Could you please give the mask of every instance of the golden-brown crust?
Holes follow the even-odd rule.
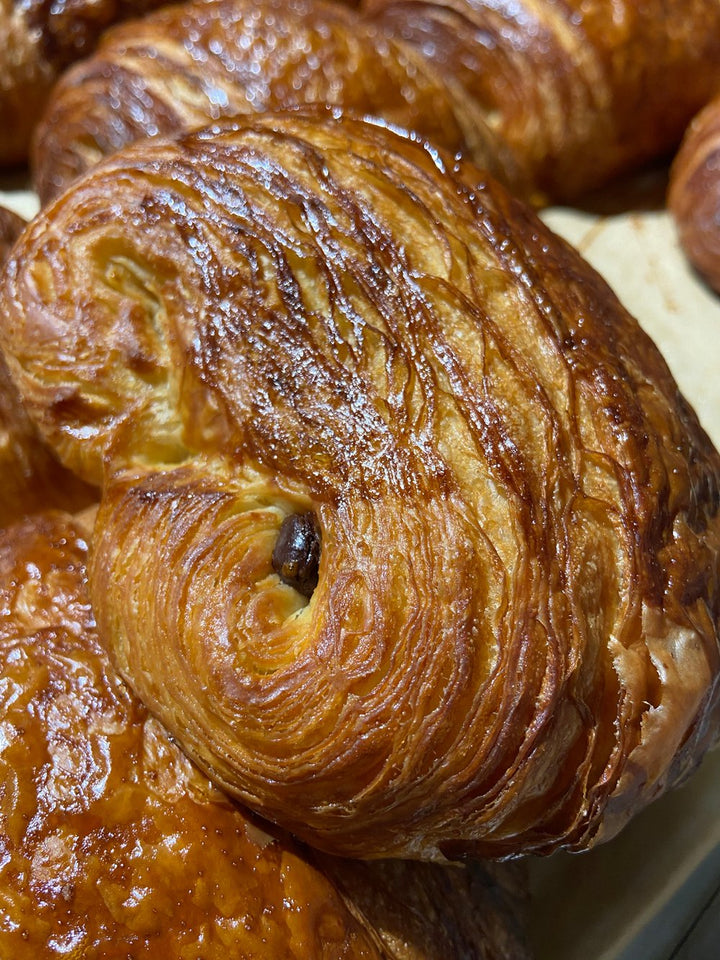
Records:
[[[214,780],[263,813],[324,849],[356,856],[498,854],[583,846],[614,833],[637,810],[690,769],[717,735],[719,498],[720,460],[652,344],[588,265],[497,185],[382,127],[308,112],[227,123],[175,143],[146,141],[97,167],[36,220],[5,273],[3,342],[32,413],[69,464],[106,484],[97,523],[92,582],[98,620],[124,675]],[[274,573],[271,554],[284,516],[312,510],[322,531],[318,586],[309,601]]]
[[[622,0],[610,3],[603,0],[435,0],[427,4],[415,0],[365,0],[365,7],[385,29],[401,31],[406,42],[431,53],[425,54],[441,75],[451,74],[482,109],[502,143],[506,142],[538,196],[567,201],[675,148],[693,114],[720,88],[720,5],[714,0]]]
[[[24,514],[53,507],[77,510],[95,501],[97,497],[96,491],[62,467],[53,453],[41,442],[36,429],[28,417],[3,358],[0,354],[0,526],[16,520]],[[25,221],[15,213],[0,207],[0,267],[25,225]]]
[[[2,132],[0,143],[0,168],[22,163],[26,158],[33,127],[40,116],[54,79],[54,73],[39,52],[39,37],[33,35],[25,20],[21,5],[13,0],[0,0],[0,34],[3,38],[4,43],[0,57],[0,128]]]
[[[48,447],[41,442],[36,429],[28,417],[11,379],[4,360],[0,356],[0,526],[16,520],[23,515],[56,506],[71,510],[81,509],[97,500],[97,491],[63,467]]]
[[[221,0],[191,3],[147,17],[142,23],[110,32],[97,55],[74,69],[59,83],[39,131],[34,160],[36,188],[44,201],[57,194],[70,180],[102,157],[142,136],[186,131],[222,116],[315,103],[335,104],[347,112],[375,115],[419,134],[445,150],[463,152],[535,201],[570,199],[675,147],[692,115],[720,88],[720,5],[714,0],[651,0],[643,3],[600,0],[535,0],[488,2],[481,0],[367,0],[356,12],[319,0]]]
[[[196,771],[115,674],[97,637],[86,590],[85,565],[87,546],[82,530],[65,515],[44,514],[0,532],[0,766],[3,788],[0,794],[2,859],[0,863],[0,953],[17,960],[70,952],[73,956],[198,957],[208,960],[230,956],[338,960],[436,960],[463,955],[482,960],[522,960],[528,956],[520,926],[523,893],[512,873],[478,867],[462,870],[403,863],[367,867],[307,853],[290,840],[274,834],[233,805]]]
[[[3,40],[0,57],[0,168],[25,162],[33,129],[40,116],[54,82],[67,65],[91,52],[103,30],[111,24],[143,13],[159,5],[163,0],[0,0],[0,36]]]
[[[311,103],[336,104],[356,113],[382,116],[386,121],[417,131],[453,152],[472,146],[491,168],[503,151],[486,130],[483,117],[414,51],[363,20],[356,11],[327,0],[200,0],[164,11],[109,33],[96,56],[77,66],[60,82],[41,124],[34,152],[35,187],[45,201],[96,160],[143,136],[188,131],[223,116],[262,112]]]
[[[672,165],[668,198],[669,207],[675,219],[680,241],[691,263],[715,290],[720,292],[720,97],[706,107],[694,120],[687,132],[680,150]]]

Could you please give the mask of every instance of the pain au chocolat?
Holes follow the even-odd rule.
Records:
[[[690,118],[720,89],[720,4],[715,0],[614,0],[500,0],[364,0],[356,10],[318,0],[194,0],[109,31],[96,54],[64,74],[38,128],[34,153],[35,185],[46,201],[100,158],[143,136],[184,132],[224,116],[291,108],[309,103],[329,104],[411,129],[444,150],[463,153],[536,202],[571,199],[676,147]]]
[[[322,850],[357,857],[440,858],[581,849],[616,833],[635,812],[687,774],[718,735],[719,458],[653,344],[581,257],[489,177],[399,133],[328,110],[227,121],[176,141],[146,140],[101,163],[37,217],[15,249],[2,278],[2,343],[28,409],[66,464],[102,488],[89,580],[99,630],[123,676],[194,760],[221,788]]]

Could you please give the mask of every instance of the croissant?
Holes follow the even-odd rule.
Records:
[[[96,166],[33,221],[5,268],[0,302],[2,343],[28,408],[66,464],[102,487],[89,581],[98,627],[121,673],[189,755],[223,790],[322,850],[360,858],[500,856],[586,846],[613,835],[639,809],[691,770],[718,734],[719,496],[720,459],[655,348],[596,273],[525,206],[476,169],[378,124],[312,110],[222,122],[176,141],[144,140]]]
[[[45,202],[100,158],[143,136],[187,131],[225,115],[288,108],[309,103],[331,104],[411,130],[446,150],[463,153],[535,202],[571,199],[675,147],[692,115],[720,88],[720,5],[714,0],[647,0],[643,3],[596,0],[498,2],[494,0],[365,0],[358,10],[341,8],[321,0],[199,0],[157,13],[108,33],[97,54],[68,72],[58,84],[38,130],[34,154],[34,183]]]
[[[84,529],[65,514],[47,512],[0,531],[0,708],[3,730],[0,751],[3,790],[0,798],[3,856],[0,867],[0,954],[18,960],[54,955],[201,958],[244,957],[387,960],[442,960],[463,955],[481,960],[524,960],[528,955],[521,926],[524,903],[520,877],[507,868],[473,864],[461,869],[403,862],[361,865],[309,853],[234,806],[202,777],[118,678],[97,638],[85,582],[87,539]]]
[[[720,292],[720,176],[718,172],[720,165],[720,98],[717,98],[696,117],[687,132],[680,150],[671,167],[668,203],[676,224],[680,242],[691,263],[716,291]]]
[[[0,57],[0,168],[25,161],[33,129],[41,114],[53,84],[64,68],[70,63],[90,53],[104,29],[114,22],[145,12],[160,5],[161,0],[53,0],[52,4],[37,0],[0,0],[0,35],[3,41]]]

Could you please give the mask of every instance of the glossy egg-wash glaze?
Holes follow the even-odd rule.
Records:
[[[720,294],[720,97],[706,107],[695,119],[689,128],[671,170],[668,204],[676,222],[679,239],[691,263],[714,289]]]
[[[479,107],[496,136],[507,145],[519,168],[519,182],[531,185],[536,200],[568,201],[676,148],[692,115],[720,88],[720,4],[713,0],[450,0],[364,0],[367,15],[374,15],[385,31],[397,31],[408,45],[428,53],[435,69],[454,80]]]
[[[66,516],[46,513],[0,532],[0,851],[0,954],[14,960],[60,956],[83,957],[248,958],[288,960],[439,960],[462,955],[484,960],[522,960],[527,956],[521,926],[523,904],[520,880],[503,868],[458,870],[410,863],[359,865],[311,854],[280,834],[275,835],[234,805],[199,774],[118,677],[96,635],[85,579],[86,541],[83,529]]]
[[[319,0],[204,0],[165,10],[110,32],[96,55],[76,67],[60,81],[38,131],[34,162],[36,188],[45,202],[100,158],[143,136],[187,131],[223,116],[289,108],[309,103],[331,104],[362,115],[373,115],[417,133],[443,149],[462,152],[536,202],[571,199],[675,147],[692,115],[720,88],[720,4],[715,0],[626,0],[610,3],[606,0],[368,0],[353,11]]]
[[[40,116],[54,82],[69,64],[91,53],[101,33],[111,24],[145,12],[160,5],[161,0],[0,0],[0,132],[0,167],[23,162],[26,158],[34,126]]]
[[[384,35],[354,10],[326,0],[203,0],[165,10],[145,19],[140,30],[134,23],[107,36],[98,55],[78,65],[59,85],[40,125],[34,160],[36,190],[45,201],[58,193],[70,180],[104,156],[144,136],[187,131],[224,116],[259,113],[311,103],[334,104],[362,115],[375,115],[420,133],[454,152],[473,144],[489,165],[500,152],[472,104],[413,49],[391,35]]]
[[[104,486],[90,578],[99,625],[124,675],[212,779],[262,813],[326,850],[359,856],[439,857],[581,848],[618,830],[633,813],[690,770],[717,735],[719,458],[653,345],[595,272],[526,208],[472,167],[449,165],[433,151],[383,128],[336,116],[295,114],[228,123],[172,143],[145,141],[95,168],[35,221],[3,276],[1,338],[28,407],[68,464]],[[271,558],[285,516],[313,511],[320,533],[319,580],[309,600],[277,577]]]

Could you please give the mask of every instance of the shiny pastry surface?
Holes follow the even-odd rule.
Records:
[[[96,491],[63,467],[48,447],[41,443],[36,428],[29,419],[7,369],[4,358],[0,355],[0,526],[18,519],[24,514],[54,506],[72,510],[80,509],[96,500]],[[0,207],[0,267],[25,225],[25,221],[12,211]]]
[[[36,189],[44,200],[56,195],[74,177],[104,156],[142,136],[186,131],[223,116],[320,103],[375,116],[418,133],[443,149],[462,152],[535,201],[572,199],[627,170],[675,148],[692,116],[720,87],[720,4],[715,0],[621,0],[547,0],[514,2],[482,0],[368,0],[354,11],[320,0],[197,0],[109,32],[97,54],[69,72],[60,82],[39,128],[34,160]]]
[[[99,166],[35,220],[3,279],[3,343],[28,407],[68,464],[104,486],[90,579],[98,622],[124,677],[213,780],[263,814],[326,850],[360,857],[496,855],[587,846],[616,832],[632,814],[693,768],[717,734],[719,497],[720,460],[652,343],[585,262],[498,185],[387,129],[324,113],[230,122],[173,143],[145,141]],[[317,584],[309,597],[277,569],[312,567],[317,555]],[[272,563],[286,517],[309,514],[314,522],[299,524]]]
[[[193,767],[117,676],[96,634],[85,581],[86,533],[68,515],[47,513],[0,531],[0,768],[3,786],[0,792],[0,954],[14,960],[54,956],[176,958],[326,958],[330,960],[441,960],[462,955],[484,960],[525,960],[520,879],[506,868],[475,865],[466,870],[411,863],[358,865],[305,852],[289,839],[275,835],[232,804]]]
[[[357,11],[327,0],[200,0],[161,11],[139,23],[129,24],[108,36],[97,56],[78,65],[60,84],[40,125],[34,161],[36,190],[45,201],[98,159],[143,136],[186,131],[223,116],[263,112],[311,103],[336,104],[360,114],[380,115],[388,121],[417,131],[452,151],[466,149],[469,142],[490,166],[501,153],[477,108],[414,50],[367,23]]]
[[[405,41],[417,50],[429,50],[434,68],[451,77],[477,103],[499,137],[507,143],[539,200],[569,201],[650,159],[674,150],[693,114],[720,88],[720,4],[713,0],[454,0],[365,0],[365,7],[387,31],[400,30]]]
[[[160,5],[161,0],[38,0],[0,0],[0,131],[0,167],[25,162],[33,129],[41,113],[54,82],[67,65],[91,52],[103,30],[113,23],[145,12]]]
[[[717,98],[696,117],[687,132],[681,148],[672,165],[668,203],[676,223],[680,241],[691,263],[714,289],[720,294],[720,98]]]

